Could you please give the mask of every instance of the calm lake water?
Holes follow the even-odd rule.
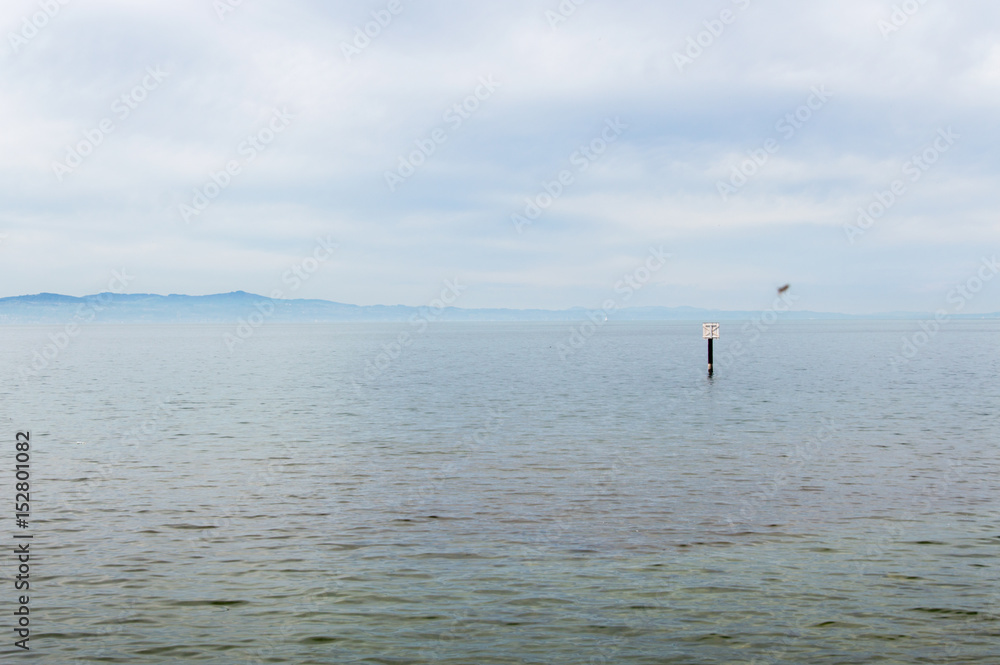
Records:
[[[55,329],[0,327],[0,411],[10,443],[18,430],[32,430],[32,651],[18,658],[45,663],[432,663],[443,664],[1000,663],[1000,321],[949,322],[904,365],[890,362],[919,328],[916,322],[780,322],[756,337],[723,323],[715,376],[708,379],[700,323],[606,324],[564,360],[559,345],[568,344],[569,324],[433,324],[423,333],[407,324],[265,325],[231,353],[220,326],[90,326],[35,375],[21,374]],[[13,621],[5,608],[3,651],[10,654]],[[402,350],[390,346],[403,330],[413,333],[412,345]],[[0,606],[13,610],[14,590],[7,582]],[[5,579],[16,574],[12,556],[0,562]],[[12,443],[4,447],[4,469],[14,465]],[[739,340],[742,356],[727,355]]]

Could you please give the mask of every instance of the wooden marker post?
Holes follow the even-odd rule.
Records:
[[[712,375],[714,371],[713,350],[713,344],[714,340],[719,338],[719,333],[720,323],[703,323],[703,338],[708,341],[708,371],[709,375]]]

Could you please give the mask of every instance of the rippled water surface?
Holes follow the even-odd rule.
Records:
[[[207,326],[91,326],[36,375],[22,374],[54,329],[2,327],[0,409],[9,441],[20,428],[32,431],[32,652],[17,657],[47,663],[687,663],[1000,663],[1000,382],[1000,322],[953,322],[895,370],[889,360],[919,328],[912,322],[820,322],[778,324],[754,341],[726,323],[718,347],[724,365],[708,379],[699,323],[606,324],[565,361],[557,349],[570,337],[567,324],[435,324],[423,333],[408,324],[265,326],[232,353],[223,341],[230,328]],[[401,350],[390,345],[402,331],[413,332],[413,345]],[[0,605],[10,608],[14,594],[8,581]],[[0,562],[8,579],[16,573],[10,556]],[[725,354],[742,337],[742,356]]]

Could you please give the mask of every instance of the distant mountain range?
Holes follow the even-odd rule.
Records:
[[[416,316],[431,320],[456,321],[580,321],[596,310],[581,308],[562,310],[469,309],[453,308],[434,310],[429,307],[391,306],[358,306],[322,300],[271,300],[263,296],[239,291],[231,293],[202,296],[104,293],[81,297],[45,293],[36,295],[0,298],[0,324],[129,323],[231,323],[253,316],[279,322],[379,322],[407,321]],[[612,314],[611,319],[621,321],[723,321],[748,320],[760,315],[760,311],[724,311],[682,307],[636,307],[622,309]],[[865,316],[798,311],[780,313],[781,320],[884,319],[907,319],[926,318],[929,314],[899,312]],[[966,316],[956,318],[997,319],[1000,313]]]

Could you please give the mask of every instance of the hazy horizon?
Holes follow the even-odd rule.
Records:
[[[75,301],[99,300],[106,296],[125,299],[136,298],[154,298],[169,301],[174,298],[202,300],[230,298],[233,305],[251,306],[242,302],[241,298],[253,298],[288,305],[317,303],[364,310],[397,309],[410,310],[437,309],[470,314],[489,312],[529,313],[558,315],[572,313],[578,317],[587,312],[601,312],[602,308],[579,305],[563,308],[473,308],[449,304],[438,298],[421,305],[410,305],[402,303],[348,303],[315,298],[273,297],[240,290],[227,293],[205,294],[190,294],[120,293],[109,291],[78,296],[52,293],[24,294],[16,296],[0,296],[0,303],[24,302],[39,298],[71,298]],[[668,306],[622,306],[605,310],[608,316],[626,321],[647,320],[652,321],[701,320],[701,316],[717,315],[728,321],[743,320],[729,317],[766,313],[778,320],[799,320],[815,315],[828,319],[842,317],[846,319],[869,318],[905,319],[919,317],[934,318],[934,312],[897,310],[869,313],[805,310],[796,308],[797,297],[792,294],[776,297],[769,307],[756,310],[741,310],[701,308],[688,305]],[[936,310],[948,319],[955,318],[1000,317],[1000,312],[971,312]],[[565,319],[556,315],[556,318],[520,319],[514,318],[509,320],[523,320],[556,321]],[[673,313],[671,317],[655,317],[656,312]],[[690,312],[691,319],[679,319],[681,312]],[[642,313],[651,314],[648,318],[629,318]],[[4,312],[0,310],[0,323],[4,323]],[[215,313],[221,315],[225,312],[217,306]],[[125,302],[113,303],[108,299],[107,304],[125,305]],[[376,318],[359,320],[385,320]],[[298,315],[309,317],[305,312]]]

